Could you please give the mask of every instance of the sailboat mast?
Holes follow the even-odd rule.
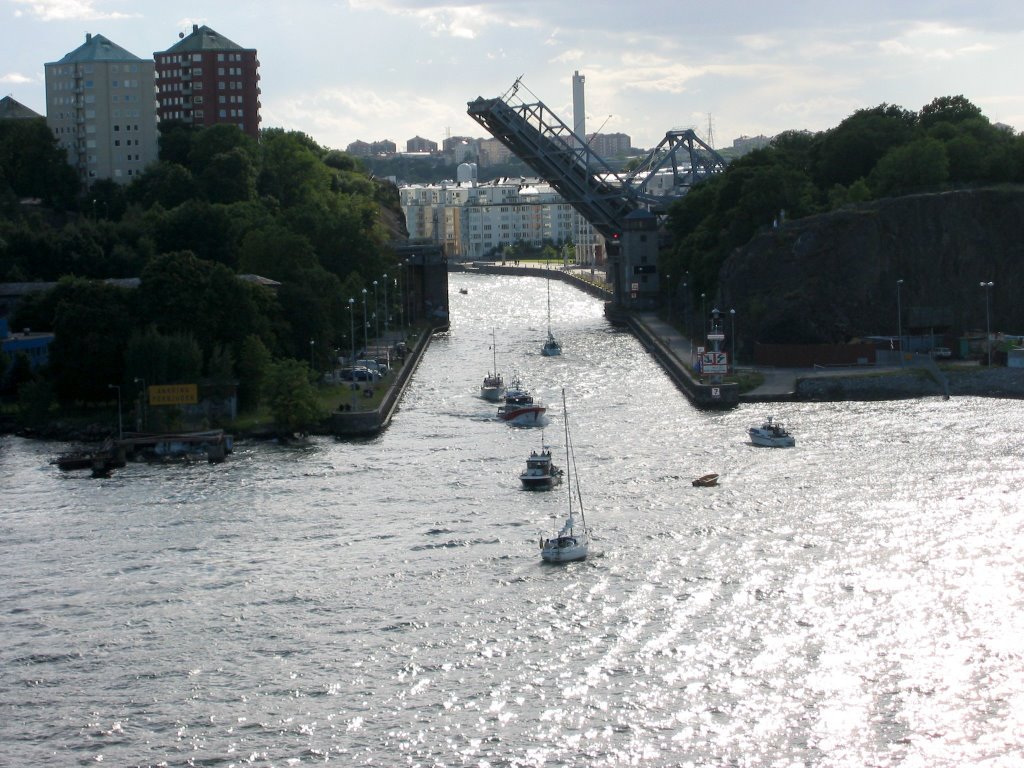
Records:
[[[568,413],[566,405],[565,391],[562,387],[563,413],[565,435],[566,457],[566,466],[568,498],[568,516],[571,520],[572,514],[572,468],[568,420]]]
[[[498,374],[498,371],[496,363],[496,340],[495,331],[492,327],[492,343],[493,365],[493,371],[495,378]]]

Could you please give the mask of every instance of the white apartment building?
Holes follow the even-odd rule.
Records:
[[[448,258],[457,261],[481,260],[496,249],[522,242],[539,245],[549,242],[559,245],[573,243],[577,245],[577,259],[583,263],[597,263],[596,254],[603,253],[601,238],[585,220],[548,183],[534,179],[503,179],[482,183],[475,181],[475,167],[464,163],[459,169],[459,180],[440,184],[412,185],[400,188],[400,198],[410,238],[426,240],[443,246]]]
[[[158,156],[153,60],[146,60],[132,54],[101,35],[87,34],[85,43],[56,62],[44,64],[46,99],[46,120],[61,147],[67,150],[68,162],[76,169],[83,184],[88,185],[99,179],[111,179],[120,183],[128,183]]]

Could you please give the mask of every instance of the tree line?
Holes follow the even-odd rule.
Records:
[[[723,173],[701,183],[670,207],[668,225],[675,246],[661,257],[660,272],[676,276],[689,275],[688,289],[695,295],[716,293],[721,265],[734,249],[743,245],[755,235],[787,218],[799,218],[833,210],[848,204],[921,192],[1005,183],[1024,184],[1024,135],[993,124],[963,95],[937,98],[917,112],[887,104],[856,111],[834,128],[820,133],[790,131],[775,137],[767,148],[756,150],[732,162]]]
[[[138,378],[150,384],[188,382],[203,378],[236,379],[243,407],[255,407],[266,388],[260,384],[274,361],[293,360],[317,369],[349,342],[348,297],[358,295],[395,266],[388,245],[402,216],[396,187],[372,178],[350,155],[320,146],[304,133],[268,128],[257,142],[232,125],[199,129],[171,120],[160,125],[159,159],[128,185],[99,180],[83,192],[54,138],[42,120],[13,120],[0,122],[0,282],[57,282],[56,288],[24,299],[10,320],[11,327],[53,331],[50,365],[35,385],[34,399],[45,403],[47,391],[63,405],[110,401],[110,383],[126,384]],[[272,289],[253,275],[278,283]],[[137,287],[124,287],[129,278],[138,278]]]

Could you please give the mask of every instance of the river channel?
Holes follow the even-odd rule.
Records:
[[[371,440],[316,439],[294,446],[242,441],[223,465],[131,465],[102,480],[47,464],[62,445],[0,437],[0,765],[291,766],[328,762],[348,766],[1012,766],[1024,763],[1024,411],[1017,400],[936,397],[909,401],[744,405],[722,413],[695,410],[632,336],[607,324],[600,301],[552,280],[552,329],[565,351],[554,359],[539,355],[547,330],[545,281],[539,278],[451,274],[451,329],[432,340],[388,430]],[[597,538],[587,561],[558,567],[540,563],[537,540],[566,510],[566,494],[523,492],[517,479],[529,452],[545,442],[562,456],[564,386],[585,510]],[[494,359],[506,379],[515,372],[550,409],[547,429],[509,427],[477,393]],[[751,446],[745,430],[770,413],[787,424],[798,439],[794,449]],[[717,488],[694,488],[690,480],[711,471],[722,475]]]

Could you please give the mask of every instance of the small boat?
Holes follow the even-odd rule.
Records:
[[[459,291],[459,293],[464,295],[467,294],[468,294],[468,289],[464,288],[460,288]]]
[[[520,475],[520,479],[524,488],[530,490],[548,490],[561,483],[564,471],[553,464],[551,449],[542,445],[541,452],[531,451],[526,463],[526,468]]]
[[[549,330],[547,339],[544,343],[541,351],[543,356],[556,356],[561,355],[561,347]]]
[[[541,537],[540,543],[542,561],[554,563],[563,563],[583,560],[587,558],[591,535],[585,519],[582,497],[580,491],[578,474],[575,470],[575,460],[569,430],[567,409],[565,405],[565,393],[563,388],[562,393],[565,427],[566,457],[566,482],[568,493],[568,514],[561,527],[556,534],[548,538]],[[575,495],[579,517],[575,514],[573,500]],[[576,481],[574,489],[573,480],[574,476]]]
[[[692,481],[692,485],[695,487],[712,487],[717,485],[718,481],[719,475],[715,473],[708,473]]]
[[[795,439],[780,422],[775,421],[769,415],[760,427],[751,427],[747,430],[753,445],[768,447],[795,447]]]
[[[534,425],[541,424],[547,409],[543,404],[536,402],[530,392],[524,388],[517,376],[512,380],[505,393],[504,404],[499,407],[497,413],[499,419],[521,425]]]
[[[557,356],[561,355],[562,350],[560,345],[551,332],[550,321],[550,278],[547,279],[547,307],[548,321],[547,338],[542,347],[541,353],[545,356]]]
[[[494,402],[498,402],[504,397],[506,390],[503,378],[497,370],[496,359],[496,344],[494,340],[494,332],[492,328],[492,349],[494,360],[494,365],[493,372],[489,372],[484,378],[481,388],[481,397],[486,400]]]

